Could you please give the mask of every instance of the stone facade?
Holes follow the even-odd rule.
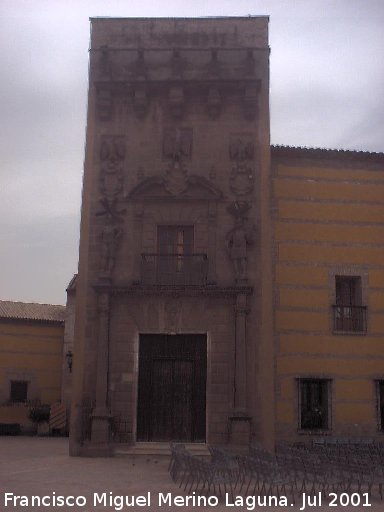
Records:
[[[245,444],[255,440],[271,450],[278,441],[310,442],[317,435],[382,436],[384,429],[384,352],[381,341],[384,335],[384,273],[382,265],[384,154],[269,146],[269,54],[266,17],[239,18],[163,19],[93,19],[90,58],[90,81],[79,266],[76,288],[76,312],[70,449],[73,455],[112,454],[111,441],[124,442],[184,440],[223,444]]]
[[[248,442],[252,435],[271,447],[273,440],[273,350],[268,342],[272,334],[269,190],[269,51],[267,37],[268,18],[263,17],[207,19],[93,19],[90,58],[90,80],[80,253],[79,278],[77,285],[75,367],[71,449],[73,453],[107,453],[114,418],[123,419],[129,442],[137,441],[138,377],[140,362],[140,336],[144,334],[176,336],[204,333],[206,340],[206,424],[204,440],[213,443]]]

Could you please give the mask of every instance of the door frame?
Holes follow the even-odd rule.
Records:
[[[139,386],[139,357],[140,337],[143,335],[175,336],[184,335],[194,335],[205,336],[206,348],[206,376],[205,393],[206,397],[205,406],[205,443],[208,443],[209,433],[209,424],[208,419],[210,416],[210,397],[211,355],[211,341],[209,332],[205,331],[193,331],[189,330],[184,332],[163,332],[148,330],[137,332],[134,342],[134,350],[135,354],[134,359],[134,374],[136,375],[134,384],[133,395],[134,399],[133,404],[132,416],[133,420],[133,438],[135,443],[140,443],[145,441],[137,441],[138,421],[138,408]]]

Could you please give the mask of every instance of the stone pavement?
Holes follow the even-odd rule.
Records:
[[[69,512],[113,511],[117,510],[130,511],[175,511],[212,510],[212,512],[238,512],[246,510],[265,511],[287,511],[298,512],[302,504],[289,505],[288,507],[263,507],[231,506],[221,499],[217,506],[194,506],[191,501],[188,506],[163,503],[158,505],[159,493],[171,493],[172,497],[180,496],[185,498],[186,494],[171,480],[167,472],[168,458],[137,456],[106,458],[73,458],[68,456],[68,440],[63,438],[11,437],[0,437],[0,511]],[[355,506],[344,506],[330,507],[328,502],[319,507],[305,507],[305,512],[327,511],[332,512],[369,512],[384,512],[384,505],[375,495],[370,501],[371,507]],[[118,496],[144,496],[143,501],[131,506],[124,505],[121,509]],[[78,504],[71,507],[72,499],[64,506],[53,505],[53,500],[59,496],[72,496],[78,499]],[[31,496],[37,496],[41,499],[46,495],[46,506],[31,503]],[[27,497],[22,501],[18,500],[16,504],[11,500],[5,502],[7,492],[9,498],[13,498],[12,494]],[[95,493],[102,499],[104,492],[108,501],[94,504]],[[109,504],[108,500],[111,495],[115,501]],[[148,506],[148,492],[151,500]]]

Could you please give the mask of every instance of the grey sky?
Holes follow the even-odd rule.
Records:
[[[1,151],[0,226],[1,240],[0,263],[0,299],[57,303],[65,303],[65,287],[77,268],[81,186],[86,113],[89,16],[155,16],[270,15],[271,77],[271,143],[281,144],[377,151],[384,151],[384,0],[190,0],[159,2],[146,0],[0,0],[0,60],[2,75],[0,86],[1,127],[0,136]]]

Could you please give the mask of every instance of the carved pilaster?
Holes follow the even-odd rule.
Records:
[[[92,420],[91,443],[105,446],[109,444],[110,432],[110,412],[107,405],[108,393],[108,371],[109,349],[109,323],[110,299],[108,291],[102,291],[98,296],[98,328],[97,351],[96,390],[95,401],[95,407],[92,413]]]
[[[232,444],[248,444],[250,439],[251,425],[251,418],[248,413],[247,402],[247,346],[246,319],[249,312],[247,305],[247,297],[245,293],[239,293],[236,298],[235,313],[235,371],[234,394],[234,410],[229,419],[230,423],[230,440]]]
[[[249,311],[247,307],[247,295],[241,293],[237,295],[235,309],[235,385],[234,408],[235,412],[243,414],[247,413],[246,395],[247,397],[246,364],[247,359],[246,354],[246,318]]]
[[[207,280],[210,285],[216,282],[216,244],[217,222],[217,202],[210,201],[208,208],[208,227],[209,231],[208,244],[208,273]]]

